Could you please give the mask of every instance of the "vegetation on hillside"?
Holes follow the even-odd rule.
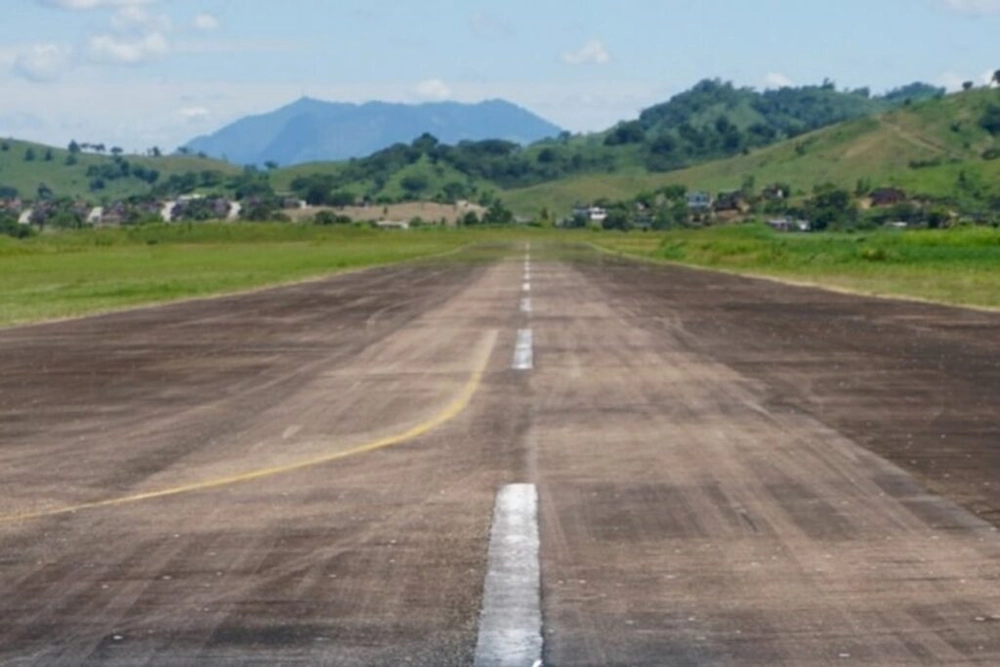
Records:
[[[165,155],[158,149],[151,149],[144,155],[126,155],[119,147],[72,142],[65,149],[11,139],[2,139],[0,143],[0,199],[18,197],[32,201],[50,196],[85,200],[95,204],[151,194],[155,187],[183,174],[211,171],[226,176],[239,173],[240,169],[224,162],[191,155]]]
[[[1000,113],[1000,93],[995,89],[978,89],[907,105],[876,117],[861,118],[794,137],[759,150],[663,174],[634,169],[601,176],[587,174],[504,193],[505,200],[516,211],[538,211],[543,207],[568,212],[574,204],[602,199],[627,201],[644,192],[654,191],[673,184],[716,194],[741,188],[746,179],[753,179],[759,187],[776,183],[788,184],[797,201],[809,197],[816,186],[829,183],[858,195],[884,186],[903,189],[910,199],[918,199],[971,217],[988,217],[1000,207],[1000,133],[994,132],[994,120]]]

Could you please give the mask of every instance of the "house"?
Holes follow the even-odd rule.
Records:
[[[687,194],[686,200],[688,209],[692,211],[707,211],[711,209],[713,201],[711,195],[706,192],[692,192]]]
[[[742,191],[738,190],[720,192],[713,205],[713,209],[718,212],[732,212],[745,213],[750,210],[750,206],[745,197]]]
[[[160,216],[164,222],[172,222],[174,217],[174,210],[178,203],[176,200],[171,200],[164,202],[160,210]]]
[[[107,226],[114,226],[123,224],[130,219],[130,213],[129,208],[123,201],[117,201],[107,207],[104,207],[101,214],[100,224]]]
[[[103,222],[104,208],[102,207],[93,207],[86,217],[86,223],[89,225],[99,225]]]
[[[23,204],[21,199],[16,197],[11,199],[0,199],[0,211],[5,211],[11,213],[20,213],[23,209]]]
[[[574,208],[573,215],[574,218],[582,218],[590,222],[599,224],[606,220],[608,216],[607,210],[601,207],[593,206],[588,206],[584,207],[578,206]]]
[[[786,191],[784,186],[777,184],[767,186],[763,189],[761,194],[764,199],[770,201],[781,201],[787,199],[791,193]]]
[[[869,196],[869,200],[872,207],[878,207],[895,205],[906,201],[907,199],[905,192],[896,188],[880,188],[871,192]]]
[[[807,232],[811,230],[811,225],[808,221],[804,220],[785,218],[776,218],[767,221],[768,226],[777,231],[786,232],[792,232],[796,231],[803,232]]]
[[[409,222],[403,221],[380,220],[374,223],[379,229],[387,229],[408,230],[410,226]]]

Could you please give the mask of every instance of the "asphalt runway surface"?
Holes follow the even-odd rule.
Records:
[[[518,623],[546,665],[996,665],[1000,656],[1000,314],[851,296],[764,281],[622,260],[584,248],[508,245],[241,295],[0,331],[0,665],[422,665],[519,664],[503,656],[506,623]],[[500,649],[483,635],[499,618]]]

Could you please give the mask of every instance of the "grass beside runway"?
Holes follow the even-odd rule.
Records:
[[[960,228],[947,230],[879,231],[848,234],[844,233],[792,234],[775,232],[758,224],[652,234],[603,235],[592,240],[607,250],[650,259],[816,284],[867,294],[925,299],[945,303],[993,308],[1000,308],[1000,230],[989,228]]]
[[[337,229],[312,226],[255,224],[239,225],[203,224],[146,227],[129,230],[101,230],[45,235],[20,242],[0,236],[0,325],[69,317],[139,305],[225,293],[305,279],[344,270],[416,259],[453,250],[468,242],[467,236],[451,233],[404,233],[355,228]]]
[[[429,257],[472,245],[474,250],[456,255],[453,260],[474,261],[512,251],[512,243],[536,242],[540,256],[568,259],[589,253],[583,244],[592,243],[608,250],[656,261],[667,261],[830,286],[863,293],[922,298],[939,302],[1000,308],[1000,230],[979,228],[927,231],[883,231],[852,234],[782,234],[754,225],[656,233],[633,233],[528,229],[423,229],[406,232],[350,227],[278,224],[213,224],[203,223],[48,234],[20,241],[0,236],[0,326],[75,316],[154,303],[215,295],[316,277],[339,271]]]

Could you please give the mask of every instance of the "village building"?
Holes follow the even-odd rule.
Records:
[[[905,202],[907,199],[906,193],[902,190],[895,188],[879,188],[870,193],[868,199],[871,207],[880,207],[889,206]]]
[[[704,212],[709,211],[712,207],[713,201],[711,195],[706,192],[692,192],[687,194],[686,200],[688,209],[694,212]]]
[[[583,218],[589,222],[599,224],[604,222],[608,216],[607,210],[601,207],[593,206],[576,206],[573,211],[573,217],[578,219]]]

